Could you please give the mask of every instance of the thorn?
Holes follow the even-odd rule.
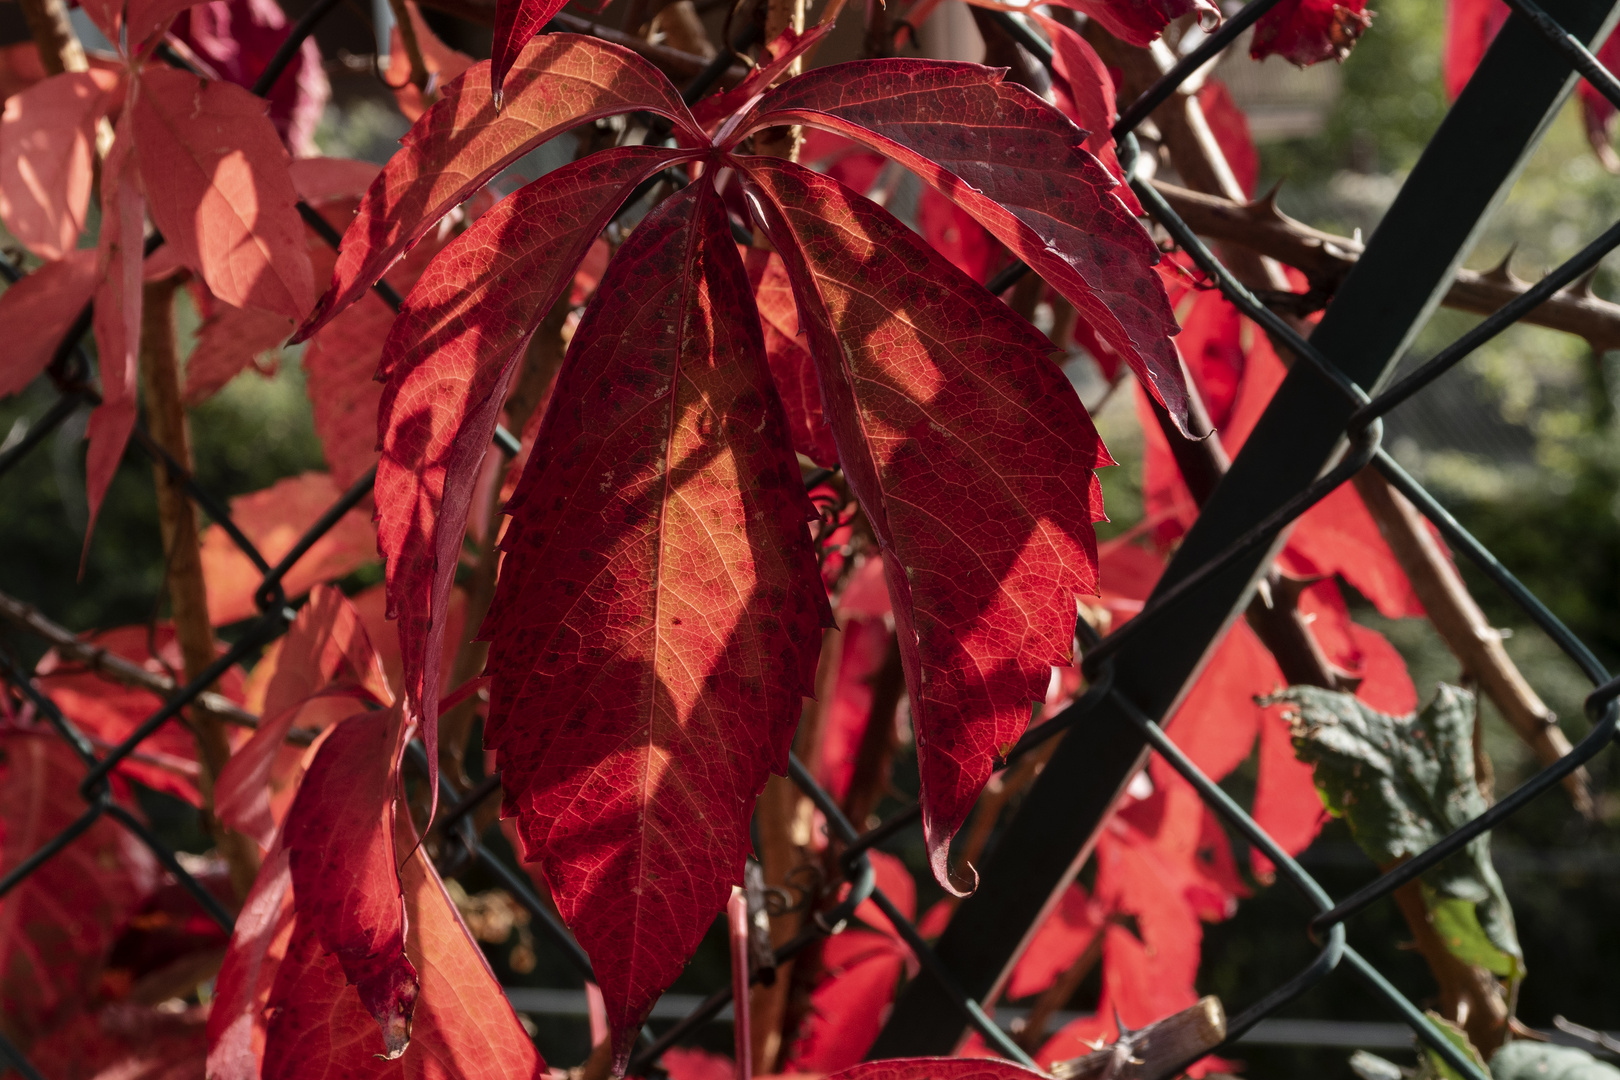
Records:
[[[1510,268],[1510,264],[1518,246],[1514,244],[1509,249],[1499,264],[1482,275],[1484,279],[1498,283],[1517,286],[1525,284],[1515,277]]]
[[[1275,203],[1283,181],[1279,180],[1268,192],[1247,204],[1244,208],[1248,217],[1254,221],[1268,221],[1287,220]]]
[[[1601,267],[1595,266],[1559,291],[1581,298],[1594,298],[1592,286]]]

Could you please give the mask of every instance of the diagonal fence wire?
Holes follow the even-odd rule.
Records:
[[[1144,609],[1138,617],[1107,639],[1098,639],[1082,620],[1077,626],[1088,688],[1078,701],[1019,740],[1002,764],[1010,764],[1083,718],[1106,699],[1121,707],[1155,752],[1190,783],[1209,807],[1269,858],[1313,912],[1302,928],[1321,945],[1306,968],[1231,1018],[1227,1042],[1344,965],[1410,1025],[1417,1037],[1469,1080],[1488,1080],[1419,1010],[1345,940],[1345,922],[1517,812],[1613,741],[1620,719],[1620,686],[1585,644],[1381,448],[1381,418],[1566,285],[1576,280],[1620,244],[1620,224],[1379,396],[1370,397],[1233,277],[1151,186],[1134,176],[1135,127],[1279,1],[1252,0],[1124,110],[1114,128],[1122,163],[1143,206],[1234,305],[1276,337],[1355,408],[1344,428],[1346,452],[1332,469]],[[1157,723],[1113,686],[1110,656],[1241,555],[1271,541],[1296,518],[1368,463],[1378,470],[1575,662],[1595,686],[1585,703],[1593,728],[1562,760],[1542,770],[1476,820],[1337,903],[1247,812],[1191,761]],[[0,672],[84,761],[85,813],[0,879],[0,898],[104,816],[114,820],[153,851],[208,915],[229,931],[232,918],[137,815],[112,800],[107,777],[143,740],[189,705],[231,666],[284,632],[294,617],[280,583],[299,558],[371,489],[370,473],[349,489],[273,567],[230,518],[229,510],[159,448],[135,440],[172,474],[264,575],[254,599],[261,613],[216,664],[176,691],[122,742],[101,756],[20,666],[0,651]],[[861,834],[844,817],[837,803],[794,757],[789,776],[830,823],[848,891],[776,953],[784,960],[843,928],[859,906],[870,899],[886,915],[918,960],[922,974],[939,982],[964,1020],[1003,1056],[1033,1066],[1028,1056],[954,980],[949,969],[875,883],[868,852],[921,820],[915,804]],[[587,983],[595,978],[588,957],[524,878],[474,835],[469,814],[500,788],[493,776],[463,797],[450,793],[436,829],[461,843],[446,843],[447,871],[470,862],[486,867],[535,919],[542,932]],[[60,396],[17,445],[0,454],[1,475],[81,407],[99,402],[80,342],[89,325],[88,311],[77,318],[51,368]],[[1620,106],[1620,84],[1576,38],[1530,0],[1508,0],[1606,97]],[[640,1075],[656,1067],[663,1052],[718,1015],[732,998],[727,984],[632,1057],[630,1073]],[[265,93],[337,0],[321,0],[299,21],[253,89]],[[992,17],[1049,68],[1052,48],[1018,16],[999,11]],[[31,1080],[41,1076],[13,1044],[0,1037],[0,1055]],[[687,87],[688,101],[700,96],[726,69],[717,59]],[[313,231],[335,247],[339,235],[312,207],[298,206]],[[1000,293],[1028,269],[1015,264],[986,286]],[[510,457],[519,449],[512,434],[498,428],[495,444]],[[381,281],[376,290],[396,311],[402,300]],[[15,282],[21,273],[0,259],[0,274]]]

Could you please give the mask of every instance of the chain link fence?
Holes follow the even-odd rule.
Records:
[[[1146,180],[1130,182],[1146,211],[1226,297],[1299,360],[1289,380],[1311,379],[1339,401],[1336,462],[1317,477],[1244,521],[1216,550],[1186,565],[1178,558],[1138,616],[1100,640],[1083,619],[1076,624],[1087,688],[1073,706],[1027,733],[1005,758],[1009,766],[1052,737],[1114,710],[1146,745],[1188,781],[1217,815],[1268,858],[1311,910],[1302,928],[1320,947],[1310,965],[1228,1018],[1225,1047],[1308,989],[1344,968],[1357,977],[1429,1047],[1467,1080],[1489,1080],[1406,996],[1346,942],[1345,921],[1423,874],[1542,795],[1613,741],[1620,719],[1620,683],[1567,627],[1382,448],[1382,417],[1595,266],[1620,243],[1620,223],[1391,387],[1371,395],[1337,363],[1241,285]],[[1159,726],[1168,707],[1140,704],[1116,676],[1116,662],[1134,646],[1170,632],[1167,618],[1214,602],[1219,627],[1191,644],[1194,656],[1204,655],[1237,605],[1215,586],[1261,559],[1293,520],[1369,465],[1379,472],[1576,664],[1595,687],[1585,701],[1593,728],[1570,752],[1445,839],[1345,898],[1335,899],[1234,800],[1187,757]],[[0,650],[0,673],[84,762],[82,816],[0,878],[1,898],[104,816],[116,822],[150,850],[211,919],[230,932],[233,917],[135,812],[114,800],[108,776],[144,740],[191,705],[225,673],[285,632],[296,615],[281,583],[308,550],[371,490],[373,474],[363,476],[272,566],[232,519],[229,510],[138,427],[135,442],[184,489],[263,575],[255,597],[259,613],[209,668],[177,690],[121,743],[102,754],[11,657]],[[1032,1068],[1034,1061],[990,1016],[943,948],[933,948],[876,884],[868,851],[921,821],[915,804],[861,833],[796,758],[790,761],[790,778],[824,816],[849,890],[837,905],[814,911],[805,929],[774,952],[783,961],[842,929],[859,904],[872,900],[920,962],[915,983],[948,1000],[953,1014],[934,1023],[934,1038],[971,1028],[995,1052]],[[463,795],[441,778],[441,871],[450,878],[480,867],[529,912],[535,927],[587,982],[595,982],[589,958],[536,894],[523,872],[491,850],[476,833],[471,812],[500,790],[494,776]],[[1530,0],[1507,0],[1515,13],[1492,52],[1535,49],[1565,65],[1558,87],[1538,109],[1554,110],[1579,74],[1620,109],[1620,83],[1584,46],[1614,22],[1607,2],[1576,7],[1583,26],[1577,35]],[[1157,107],[1281,0],[1252,0],[1124,110],[1113,130],[1128,176],[1138,155],[1134,131]],[[100,401],[81,342],[90,325],[88,308],[70,330],[49,371],[59,397],[16,444],[0,454],[3,475],[83,406]],[[647,1031],[629,1066],[633,1076],[655,1069],[662,1054],[729,1008],[734,990],[724,984],[656,1038]],[[254,89],[263,94],[337,0],[319,0],[299,21]],[[999,12],[997,22],[1036,58],[1051,67],[1052,49],[1016,15]],[[718,81],[734,58],[725,51],[683,91],[693,102]],[[1512,89],[1486,86],[1471,100],[1467,91],[1452,113],[1481,114]],[[24,1053],[0,1035],[0,1056],[28,1080],[43,1080]],[[309,227],[335,248],[341,238],[319,214],[302,202],[298,209]],[[1057,855],[1071,881],[1088,843]],[[498,429],[495,445],[509,457],[520,449],[511,433]],[[1000,293],[1024,270],[1015,265],[987,285]],[[381,282],[375,291],[397,311],[401,297]],[[416,742],[408,756],[425,775],[426,753]],[[1269,412],[1290,408],[1289,395],[1280,390]],[[20,271],[0,259],[0,274],[15,283]],[[1357,302],[1350,281],[1333,305]],[[1024,887],[1043,891],[1036,907],[1053,891],[1038,878]],[[1533,145],[1536,129],[1513,150],[1521,158]],[[985,869],[986,886],[1006,864],[991,862]],[[1243,484],[1245,472],[1236,466],[1224,485]],[[753,43],[752,28],[732,43],[739,50]],[[1376,357],[1374,371],[1388,371],[1393,355]],[[1395,327],[1394,340],[1407,341],[1415,327]],[[1029,927],[1027,920],[1008,931],[1017,942]],[[1474,82],[1493,78],[1489,57]],[[1430,153],[1447,153],[1442,129]],[[1453,270],[1464,250],[1442,253]],[[1194,1063],[1190,1058],[1166,1069],[1169,1076]],[[1099,797],[1111,804],[1118,782]]]

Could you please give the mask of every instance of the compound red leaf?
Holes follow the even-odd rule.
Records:
[[[1363,32],[1372,24],[1372,13],[1366,11],[1366,0],[1349,0],[1342,4],[1332,0],[1282,0],[1257,20],[1251,42],[1251,56],[1255,61],[1276,54],[1301,67],[1328,60],[1344,61]]]
[[[575,267],[635,185],[671,160],[672,150],[637,146],[606,151],[558,169],[502,201],[444,250],[409,296],[386,342],[381,370],[387,381],[377,414],[382,452],[376,479],[378,542],[386,564],[390,616],[398,619],[405,675],[403,691],[422,727],[435,783],[437,721],[436,688],[449,594],[462,545],[475,477],[490,443],[510,377],[534,329],[571,280]]]
[[[193,407],[208,399],[244,369],[251,367],[267,375],[274,372],[281,345],[289,335],[290,329],[287,319],[279,314],[255,308],[239,308],[220,302],[199,329],[195,346],[186,361],[185,404]]]
[[[833,1074],[826,1080],[1030,1080],[1041,1075],[1007,1061],[983,1058],[900,1058],[863,1063]]]
[[[490,96],[490,64],[478,63],[443,88],[442,96],[401,140],[402,145],[369,190],[344,239],[329,290],[294,337],[301,342],[339,311],[356,301],[411,244],[507,165],[555,135],[589,120],[640,109],[665,116],[686,130],[693,127],[688,110],[664,75],[633,52],[592,38],[569,34],[546,34],[526,47],[498,111]]]
[[[86,551],[101,502],[121,459],[136,420],[136,363],[142,317],[142,267],[146,203],[133,160],[134,142],[130,117],[133,110],[126,109],[117,126],[114,141],[103,163],[101,183],[102,213],[97,259],[101,279],[96,291],[93,324],[103,402],[92,412],[87,429],[89,444],[86,460],[89,524],[86,530]]]
[[[342,964],[322,948],[319,934],[303,915],[294,872],[299,914],[286,955],[275,971],[268,1003],[262,1078],[268,1080],[538,1080],[547,1071],[423,851],[416,850],[399,872],[407,926],[404,954],[419,974],[420,988],[414,1015],[414,1037],[400,1058],[391,1061],[376,1052],[380,1044],[371,1018],[346,982]],[[403,852],[416,847],[416,837],[403,819],[394,849]]]
[[[1206,33],[1218,27],[1221,17],[1220,9],[1210,0],[1060,0],[1063,4],[1096,19],[1110,33],[1131,45],[1146,46],[1158,37],[1169,23],[1187,14],[1195,14],[1200,26]]]
[[[369,642],[359,613],[337,588],[318,585],[281,642],[261,709],[261,727],[233,754],[215,781],[215,812],[230,827],[254,838],[262,847],[269,847],[275,829],[270,788],[274,772],[293,772],[302,755],[300,750],[283,744],[289,730],[304,711],[302,707],[322,691],[342,690],[346,696],[367,698],[376,705],[391,705],[393,697],[378,657]]]
[[[813,359],[801,332],[791,286],[779,255],[756,248],[746,248],[744,254],[763,330],[767,360],[780,398],[784,406],[794,449],[819,465],[831,467],[837,463],[837,449],[825,417]]]
[[[1180,365],[1170,339],[1177,327],[1157,272],[1158,250],[1114,191],[1117,181],[1082,147],[1086,137],[1067,117],[1024,87],[1003,80],[1004,71],[973,64],[891,59],[853,62],[817,69],[767,94],[739,127],[739,136],[763,127],[792,123],[820,127],[865,144],[903,164],[966,211],[1062,294],[1127,362],[1179,423],[1185,423],[1186,403]]]
[[[746,275],[713,186],[703,182],[661,204],[636,229],[615,256],[575,335],[522,481],[508,508],[507,566],[481,636],[490,640],[491,701],[487,732],[529,861],[540,861],[560,911],[596,964],[620,1063],[649,1008],[680,971],[742,874],[753,805],[771,770],[786,772],[789,743],[819,655],[820,628],[831,622],[805,523],[813,519],[768,370]]]
[[[0,398],[20,392],[49,365],[68,330],[94,294],[100,281],[97,251],[87,249],[70,252],[65,258],[45,264],[12,285],[0,297],[0,334],[8,344],[0,368]]]
[[[405,954],[406,910],[398,871],[401,852],[396,848],[395,798],[405,730],[403,714],[398,710],[360,714],[333,728],[306,773],[283,827],[283,842],[287,848],[300,930],[338,960],[341,970],[380,1029],[389,1060],[397,1059],[411,1042],[411,1020],[420,987],[417,970]]]
[[[295,209],[297,197],[288,173],[288,154],[268,116],[266,103],[239,85],[210,81],[173,69],[153,67],[143,71],[132,110],[142,176],[155,222],[184,263],[198,272],[216,297],[234,306],[258,308],[286,317],[289,328],[311,308],[313,282],[302,224]]]
[[[280,480],[269,488],[230,500],[233,521],[272,565],[290,552],[303,534],[342,494],[329,474],[312,472]],[[201,554],[211,621],[216,627],[250,617],[259,611],[253,599],[263,575],[219,525],[210,525],[203,534]],[[374,526],[358,511],[350,510],[308,549],[281,582],[288,597],[299,597],[317,584],[339,578],[378,557]]]
[[[151,854],[123,828],[104,816],[10,891],[0,903],[0,1007],[9,1031],[35,1033],[49,1030],[90,1000],[106,956],[130,915],[157,884],[159,870]],[[55,733],[0,732],[0,873],[8,873],[85,813],[87,808],[77,789],[86,767]]]
[[[1050,667],[1070,662],[1077,595],[1095,593],[1097,553],[1092,523],[1103,515],[1095,468],[1111,463],[1079,399],[1050,357],[1050,343],[883,210],[828,178],[787,162],[741,158],[768,231],[788,268],[816,360],[843,468],[881,547],[912,705],[928,846],[936,879],[947,884],[947,846],[991,774],[994,758],[1015,743],[1050,680]]]
[[[88,71],[55,75],[7,99],[0,121],[0,219],[15,237],[41,259],[58,260],[74,251],[85,223],[93,179],[93,161],[96,120],[106,110],[108,93],[118,80],[107,72]]]
[[[207,1024],[208,1052],[206,1074],[209,1080],[260,1080],[260,1066],[265,1050],[265,1011],[278,969],[287,952],[295,922],[292,885],[287,849],[278,842],[265,857],[252,888],[236,918],[234,932],[215,983],[213,1004]]]

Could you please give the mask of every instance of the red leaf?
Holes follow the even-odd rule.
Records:
[[[1444,76],[1447,98],[1454,99],[1459,95],[1483,57],[1493,39],[1510,14],[1510,8],[1501,0],[1446,0],[1446,39],[1444,57]]]
[[[29,40],[0,47],[0,99],[8,98],[49,77],[49,73],[45,70],[37,46]]]
[[[277,765],[294,766],[302,756],[300,750],[283,745],[288,732],[303,713],[302,705],[340,679],[348,684],[348,697],[366,696],[377,705],[392,705],[392,693],[356,609],[336,588],[318,586],[281,641],[261,711],[261,727],[231,757],[215,781],[215,812],[224,823],[269,848],[276,824],[272,811],[270,785]]]
[[[865,510],[883,553],[916,731],[927,839],[936,879],[947,883],[947,845],[991,774],[994,756],[1008,750],[1028,724],[1031,702],[1043,698],[1052,665],[1070,662],[1077,595],[1096,591],[1096,546],[1091,522],[1103,516],[1095,468],[1111,462],[1077,396],[1049,357],[1051,344],[881,209],[824,177],[790,163],[743,159],[757,199],[769,199],[765,224],[790,273],[819,371],[846,477]]]
[[[1611,172],[1620,171],[1620,162],[1611,145],[1610,133],[1617,110],[1611,101],[1584,79],[1576,86],[1589,139],[1602,164]],[[1611,32],[1600,49],[1595,52],[1597,61],[1612,72],[1620,67],[1620,33]]]
[[[1329,580],[1305,588],[1300,597],[1299,609],[1310,620],[1313,632],[1331,661],[1362,678],[1355,694],[1375,710],[1398,715],[1415,711],[1419,703],[1417,693],[1400,655],[1380,633],[1351,621],[1346,606],[1336,585]]]
[[[95,293],[100,280],[97,252],[88,249],[70,252],[64,259],[46,263],[11,286],[0,297],[0,332],[8,346],[0,362],[0,397],[22,392],[49,364],[71,325]]]
[[[430,28],[415,4],[407,2],[405,6],[409,14],[419,50],[427,71],[430,89],[434,89],[461,74],[474,64],[473,58],[445,44]],[[424,99],[423,94],[411,80],[412,74],[410,58],[396,23],[391,32],[387,82],[393,89],[396,102],[406,119],[414,123],[424,113],[431,102]]]
[[[526,46],[565,4],[567,0],[498,0],[496,7],[490,89],[494,105],[498,109],[504,105],[504,84],[507,75],[520,60]]]
[[[1207,33],[1220,24],[1220,9],[1210,0],[1063,0],[1064,5],[1079,11],[1096,20],[1113,35],[1131,45],[1144,46],[1151,44],[1169,23],[1186,14],[1196,14],[1199,25]]]
[[[424,852],[418,848],[400,870],[406,924],[405,953],[419,974],[421,988],[414,1015],[414,1038],[401,1057],[391,1062],[376,1053],[378,1043],[374,1024],[347,983],[339,960],[323,951],[316,928],[304,919],[301,896],[296,926],[284,960],[275,968],[269,1002],[262,1080],[305,1080],[340,1077],[364,1080],[534,1080],[545,1075],[545,1066],[506,1000],[477,944],[473,942]],[[414,848],[415,836],[403,821],[396,851]],[[378,715],[339,726],[333,737]]]
[[[124,741],[138,725],[163,705],[162,697],[149,691],[113,683],[75,663],[62,661],[54,651],[47,653],[37,666],[40,688],[48,694],[68,718],[87,735],[109,747]],[[119,764],[118,773],[199,806],[194,737],[179,724],[165,724],[138,745],[137,754]],[[122,627],[86,636],[85,641],[157,674],[167,674],[185,667],[171,625],[164,623],[150,629],[145,626]],[[243,687],[241,669],[232,668],[216,688],[232,700],[241,701]]]
[[[1298,760],[1294,752],[1288,723],[1283,719],[1283,709],[1279,706],[1265,710],[1260,721],[1259,769],[1252,809],[1254,820],[1288,853],[1295,854],[1305,849],[1316,837],[1328,816],[1315,787],[1312,767]],[[1257,849],[1251,849],[1251,865],[1257,878],[1269,882],[1275,874],[1270,859]]]
[[[313,301],[313,284],[302,224],[294,208],[297,198],[288,173],[288,155],[267,115],[265,102],[235,84],[204,81],[189,73],[153,66],[143,71],[132,110],[142,175],[154,221],[185,264],[197,270],[216,297],[236,307],[258,308],[287,317],[289,327],[308,311]]]
[[[701,1049],[675,1046],[664,1052],[660,1063],[672,1080],[732,1080],[735,1076],[735,1063],[730,1057],[705,1051]]]
[[[770,770],[785,772],[790,735],[812,686],[822,626],[830,622],[805,522],[814,518],[788,444],[785,420],[772,388],[745,273],[711,184],[691,186],[649,213],[617,253],[575,336],[523,479],[508,509],[507,567],[481,636],[490,640],[491,701],[486,743],[495,748],[508,798],[503,812],[517,815],[527,860],[540,862],[563,916],[590,954],[599,974],[620,1063],[650,1006],[680,971],[741,876],[753,804]]]
[[[265,1050],[265,1010],[278,968],[286,954],[295,924],[292,884],[287,850],[278,843],[267,855],[237,918],[233,935],[215,983],[214,1000],[207,1026],[208,1053],[206,1074],[209,1080],[260,1080],[260,1066]]]
[[[1425,612],[1405,574],[1355,488],[1346,483],[1307,511],[1294,526],[1282,562],[1287,571],[1297,577],[1308,578],[1338,574],[1370,600],[1381,614],[1389,618],[1422,617]]]
[[[302,341],[343,308],[356,301],[413,242],[512,161],[561,132],[589,120],[635,110],[653,111],[689,129],[691,116],[665,77],[637,54],[596,39],[569,34],[547,34],[527,47],[498,113],[490,97],[489,64],[479,63],[444,87],[442,96],[401,140],[402,146],[372,185],[345,237],[329,289],[294,338]]]
[[[509,379],[536,325],[570,282],[572,270],[636,184],[668,163],[672,150],[635,146],[612,149],[560,168],[502,201],[448,247],[407,299],[386,343],[382,371],[387,380],[378,419],[383,454],[377,470],[378,542],[386,564],[390,616],[399,620],[405,676],[403,691],[422,728],[436,782],[437,695],[426,688],[438,686],[446,606],[465,531],[474,478],[489,447]]]
[[[7,99],[0,123],[0,219],[16,238],[41,259],[58,260],[74,251],[85,223],[93,179],[92,165],[96,120],[107,109],[107,95],[117,84],[117,78],[102,71],[57,74]]]
[[[342,494],[328,474],[311,472],[279,481],[269,488],[230,500],[232,519],[272,566],[290,551],[304,533]],[[211,621],[216,627],[250,617],[258,611],[253,599],[263,577],[219,525],[211,525],[204,531],[201,550]],[[334,580],[375,559],[377,550],[373,527],[360,512],[351,510],[309,548],[281,582],[288,597],[298,597],[320,582]]]
[[[1050,986],[1083,955],[1103,925],[1100,906],[1093,903],[1080,884],[1072,884],[1064,893],[1057,906],[1048,914],[1019,958],[1009,981],[1006,996],[1014,1000],[1038,993]]]
[[[86,551],[103,498],[121,459],[136,418],[136,363],[142,317],[142,267],[145,202],[133,160],[132,110],[126,109],[118,124],[113,144],[103,164],[101,182],[102,209],[97,264],[101,280],[96,292],[93,325],[97,349],[102,403],[93,411],[86,430],[89,443],[86,464],[89,523],[86,530]]]
[[[173,33],[211,66],[215,73],[237,86],[252,87],[291,32],[286,15],[275,0],[212,0],[195,6],[174,24]],[[316,154],[313,136],[331,92],[315,37],[306,38],[297,53],[267,93],[270,121],[295,155]]]
[[[880,619],[846,618],[841,623],[840,660],[837,679],[824,715],[818,780],[840,802],[844,799],[853,776],[859,750],[871,716],[874,678],[885,662],[894,632]]]
[[[406,910],[397,870],[402,852],[396,850],[394,821],[398,763],[403,750],[403,715],[397,710],[356,715],[333,729],[308,769],[284,826],[300,934],[336,958],[347,981],[357,987],[361,1001],[380,1027],[389,1060],[397,1059],[411,1042],[411,1020],[420,986],[416,968],[405,955]]]
[[[1230,628],[1165,729],[1172,739],[1211,779],[1222,780],[1248,757],[1257,736],[1264,712],[1254,702],[1255,696],[1273,693],[1286,684],[1276,662],[1244,620],[1238,620]]]
[[[195,346],[186,361],[185,404],[193,407],[208,399],[244,369],[252,366],[262,374],[273,374],[280,348],[291,331],[287,319],[276,313],[253,308],[237,308],[221,302],[199,329]]]
[[[168,29],[175,16],[196,4],[198,0],[127,0],[123,13],[122,26],[126,33],[129,55],[137,55],[141,53]],[[120,41],[119,35],[110,35],[110,40],[115,43]]]
[[[307,343],[302,359],[308,395],[312,405],[314,426],[334,482],[345,487],[362,477],[378,460],[377,424],[384,387],[375,379],[396,313],[379,297],[370,294],[323,326]]]
[[[366,628],[367,634],[379,656],[390,687],[396,688],[404,685],[404,670],[398,635],[398,624],[386,616],[386,586],[380,583],[351,598]],[[447,684],[463,633],[466,616],[466,595],[461,589],[453,589],[448,607],[447,624],[441,655],[441,695],[452,689]]]
[[[827,1080],[1026,1080],[1041,1075],[1010,1062],[988,1059],[936,1058],[902,1058],[863,1063],[831,1075]]]
[[[289,174],[298,196],[313,205],[344,199],[359,199],[364,195],[381,171],[379,166],[370,162],[345,158],[313,157],[309,158],[296,158],[289,164]]]
[[[858,1064],[876,1039],[897,987],[907,954],[888,935],[851,928],[826,940],[821,949],[822,977],[810,991],[810,1013],[804,1019],[786,1071],[797,1073],[823,1074]]]
[[[49,1029],[90,999],[104,961],[125,921],[157,883],[158,868],[151,854],[120,826],[104,816],[64,849],[35,870],[0,901],[0,1006],[9,1030],[35,1034]],[[77,789],[86,767],[57,735],[0,731],[0,873],[8,873],[82,815],[87,808]]]
[[[764,335],[766,355],[776,388],[785,410],[794,449],[817,464],[829,467],[837,463],[837,449],[825,417],[813,359],[800,330],[798,314],[787,275],[777,254],[750,247],[744,253]]]
[[[1343,61],[1349,54],[1359,37],[1372,23],[1372,13],[1366,11],[1366,0],[1348,0],[1343,4],[1330,0],[1283,0],[1263,15],[1255,24],[1250,53],[1256,61],[1275,54],[1301,67],[1328,60]]]
[[[976,281],[987,281],[995,264],[1000,259],[1001,247],[981,224],[964,210],[932,188],[924,190],[918,202],[917,227],[928,243],[966,275]]]
[[[769,93],[739,126],[738,137],[767,126],[795,123],[824,128],[865,144],[903,164],[966,211],[1060,292],[1125,359],[1181,423],[1186,409],[1179,364],[1170,340],[1176,326],[1155,266],[1158,250],[1112,189],[1117,183],[1082,146],[1085,137],[1065,116],[1023,86],[1003,81],[1004,71],[970,64],[895,59],[853,62],[817,69]]]

